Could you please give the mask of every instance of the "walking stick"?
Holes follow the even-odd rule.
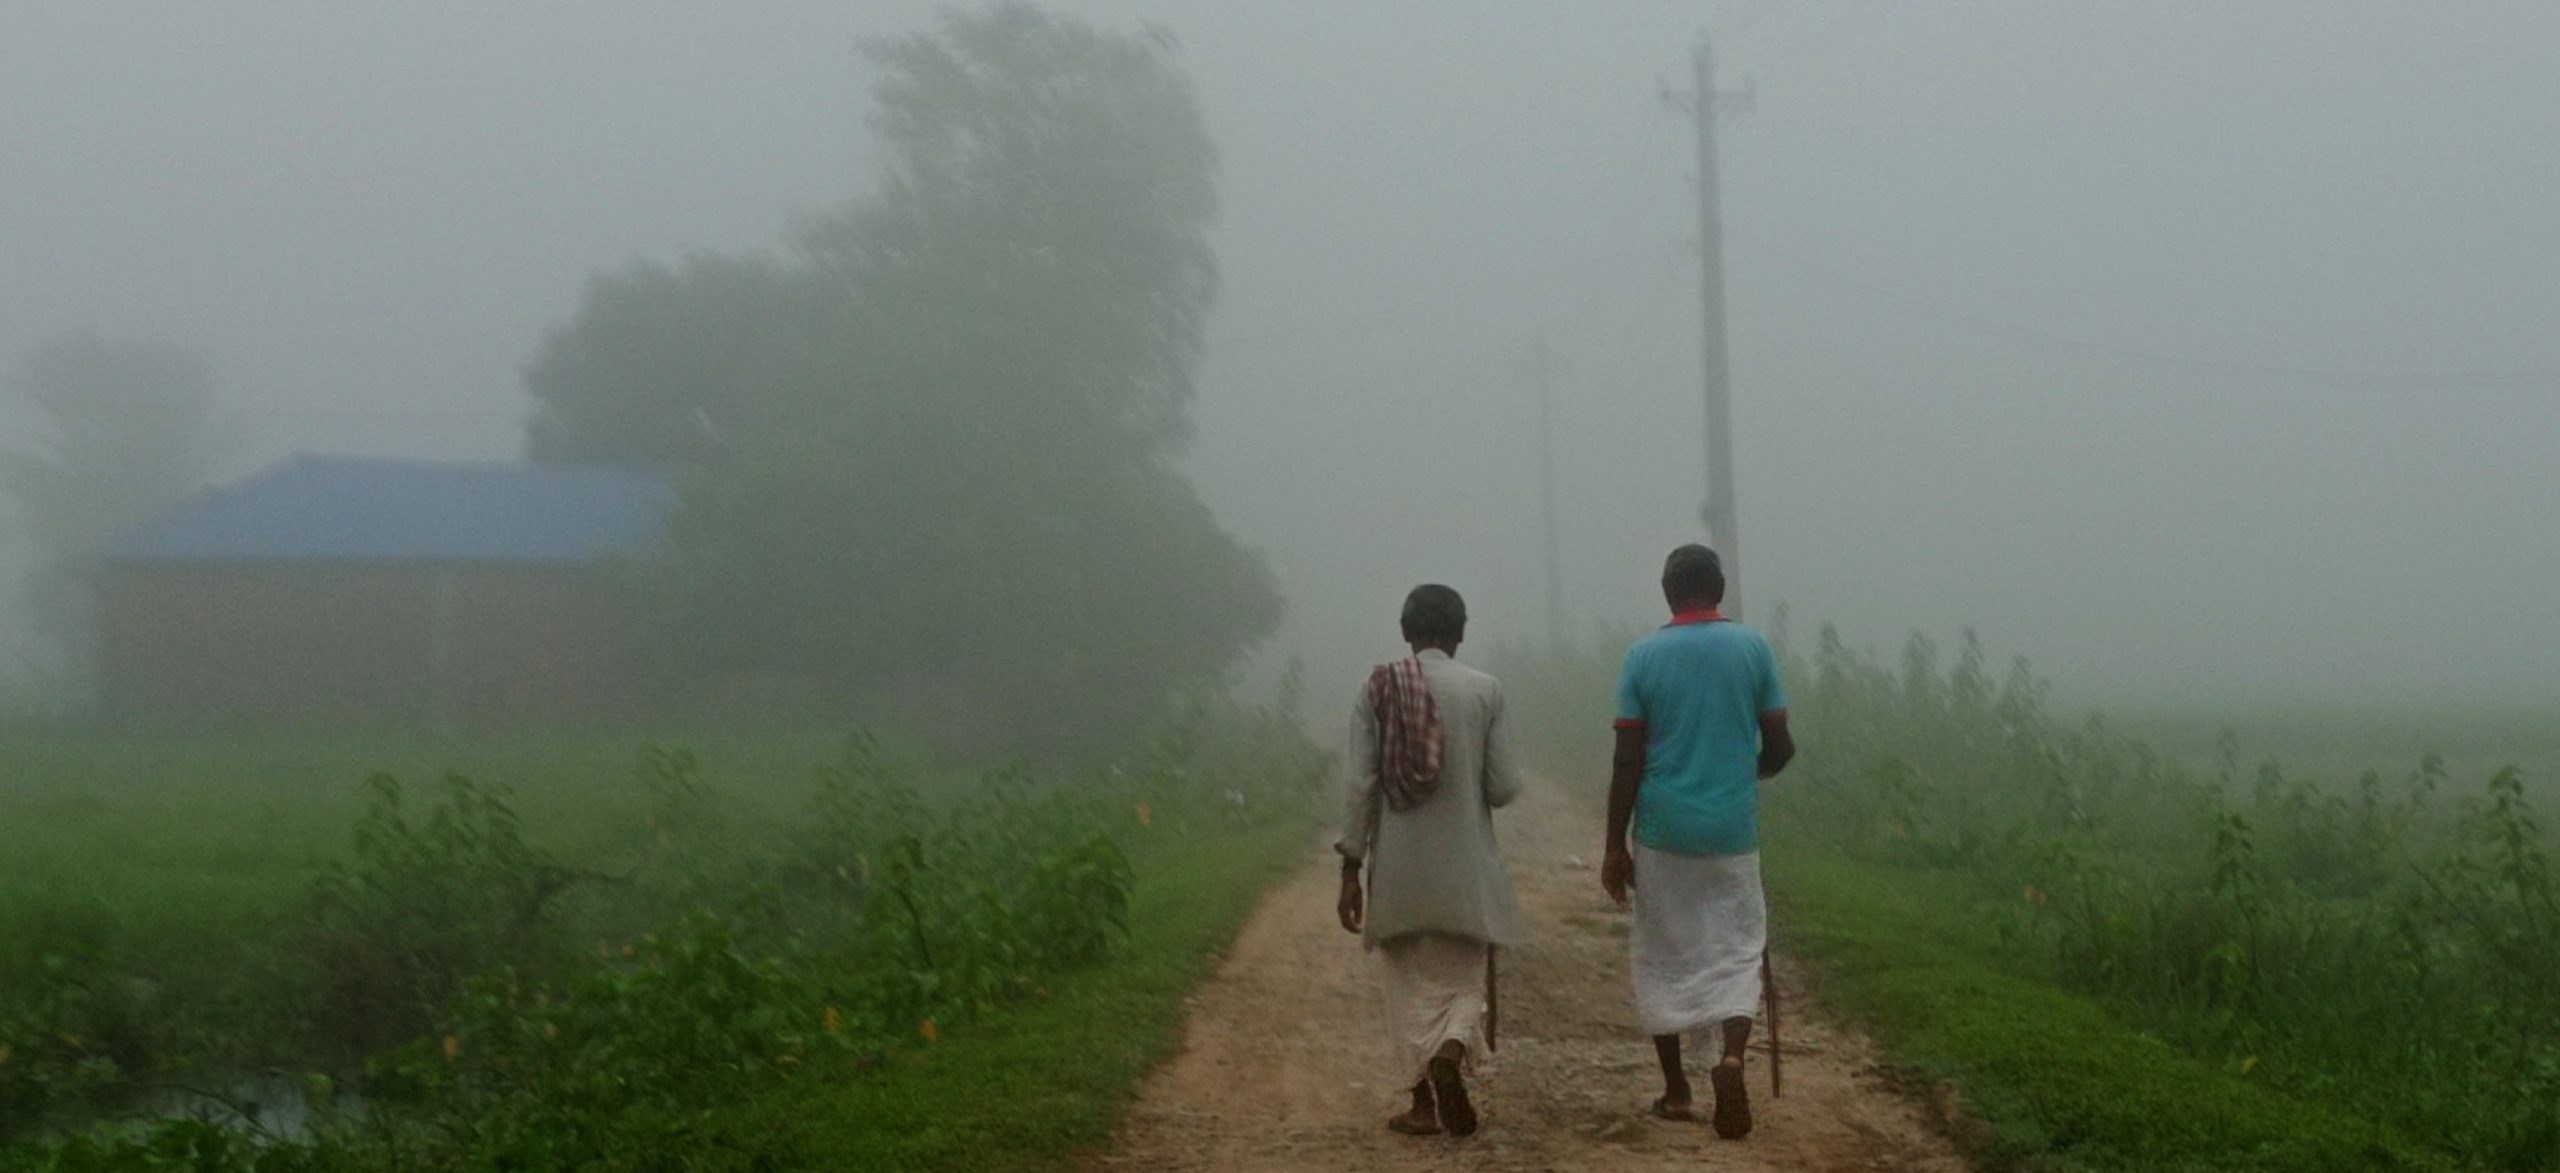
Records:
[[[1488,944],[1486,954],[1485,986],[1487,1007],[1486,1018],[1486,1045],[1489,1052],[1498,1050],[1499,1002],[1496,963],[1497,947]]]
[[[1762,976],[1767,1009],[1772,1099],[1782,1098],[1783,1090],[1780,1025],[1780,997],[1769,952],[1764,948],[1761,964]]]

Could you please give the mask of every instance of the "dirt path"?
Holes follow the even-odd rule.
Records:
[[[1562,1170],[1577,1169],[1963,1170],[1963,1163],[1910,1102],[1892,1092],[1874,1070],[1864,1040],[1827,1022],[1801,999],[1802,980],[1782,961],[1786,1096],[1769,1099],[1765,1053],[1754,1054],[1751,1077],[1758,1130],[1744,1142],[1719,1142],[1706,1127],[1653,1121],[1641,1111],[1660,1090],[1652,1053],[1635,1026],[1626,978],[1625,919],[1600,890],[1590,857],[1599,837],[1595,815],[1541,786],[1497,819],[1514,881],[1538,937],[1533,945],[1504,953],[1499,1050],[1475,1084],[1484,1126],[1470,1141],[1388,1134],[1382,1121],[1404,1104],[1370,1028],[1382,1015],[1375,976],[1357,944],[1333,922],[1334,861],[1322,855],[1263,901],[1212,979],[1193,999],[1183,1048],[1145,1083],[1130,1120],[1095,1169],[1322,1171],[1362,1169]],[[1704,1068],[1692,1064],[1692,1082],[1705,1098]]]

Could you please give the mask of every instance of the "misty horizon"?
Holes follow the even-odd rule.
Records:
[[[1468,596],[1477,648],[1545,634],[1533,347],[1553,355],[1563,608],[1574,631],[1655,620],[1661,553],[1701,535],[1696,240],[1689,124],[1658,92],[1684,83],[1692,39],[1714,36],[1722,77],[1754,100],[1723,125],[1722,194],[1749,619],[1784,600],[1799,638],[1825,619],[1889,653],[1907,631],[1978,630],[1997,656],[2027,655],[2073,702],[2133,707],[2548,705],[2560,681],[2541,585],[2560,579],[2546,518],[2560,508],[2559,232],[2547,210],[2560,181],[2560,12],[2521,3],[2426,9],[2191,5],[2069,12],[2022,4],[1649,5],[1604,17],[1528,5],[1200,10],[1164,3],[1059,4],[1114,28],[1148,19],[1177,37],[1221,154],[1220,285],[1186,466],[1224,525],[1271,558],[1290,610],[1264,661],[1303,657],[1321,698],[1388,647],[1404,588],[1443,580]],[[298,451],[461,460],[518,456],[529,406],[520,371],[595,274],[692,253],[780,252],[797,219],[841,205],[874,181],[862,40],[926,24],[936,5],[772,3],[741,12],[589,7],[417,11],[213,4],[177,11],[66,9],[24,15],[0,56],[0,366],[47,337],[85,329],[201,350],[248,429],[230,476]]]

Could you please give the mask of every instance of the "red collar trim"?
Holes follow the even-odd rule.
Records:
[[[1710,607],[1702,610],[1681,611],[1674,614],[1669,626],[1676,626],[1727,621],[1727,617],[1723,616],[1719,609]]]

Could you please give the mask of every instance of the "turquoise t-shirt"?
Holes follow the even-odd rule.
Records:
[[[1626,656],[1618,689],[1617,725],[1646,730],[1646,767],[1633,821],[1636,841],[1652,849],[1690,855],[1742,854],[1757,849],[1758,717],[1787,706],[1773,653],[1761,634],[1736,622],[1683,617],[1638,642]]]

